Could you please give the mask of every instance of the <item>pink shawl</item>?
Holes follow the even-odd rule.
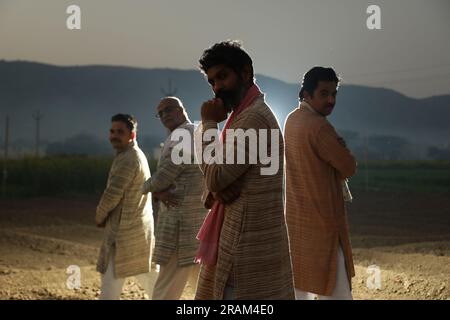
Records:
[[[198,233],[197,238],[200,242],[198,251],[194,261],[205,265],[212,266],[216,264],[217,260],[219,241],[224,215],[225,205],[217,200],[214,203]],[[223,144],[225,141],[226,131],[231,125],[234,118],[247,108],[262,94],[259,88],[255,83],[249,89],[237,109],[232,112],[228,118],[220,137]]]

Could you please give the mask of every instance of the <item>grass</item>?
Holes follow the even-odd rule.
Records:
[[[369,161],[367,165],[359,164],[358,170],[355,176],[350,179],[350,184],[351,188],[365,190],[367,185],[370,190],[380,190],[400,192],[437,193],[450,193],[450,161]]]
[[[15,160],[8,160],[7,165],[8,173],[6,183],[1,189],[0,196],[5,198],[12,197],[58,196],[99,195],[104,190],[109,170],[112,163],[112,158],[78,157],[47,157],[39,159],[27,158]],[[350,179],[350,189],[357,191],[366,189],[366,176],[369,190],[379,190],[397,192],[442,193],[450,193],[450,161],[368,161],[367,166],[363,163],[359,163],[357,174]],[[155,172],[156,160],[149,158],[150,172]],[[0,182],[5,161],[0,161]]]
[[[7,175],[6,184],[2,183],[1,192],[1,196],[5,198],[16,197],[59,196],[83,195],[90,194],[94,195],[101,194],[105,187],[110,167],[113,159],[107,157],[103,158],[81,157],[47,157],[39,159],[31,158],[27,158],[16,160],[8,160],[7,165]],[[156,167],[156,161],[149,161],[152,171]],[[0,167],[3,173],[5,162],[0,160]],[[0,174],[2,178],[4,174]]]

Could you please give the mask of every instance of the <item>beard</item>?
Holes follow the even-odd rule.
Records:
[[[237,83],[235,87],[231,89],[227,90],[221,90],[215,94],[215,98],[218,98],[222,100],[225,108],[226,108],[227,112],[231,112],[232,110],[238,106],[243,98],[244,87],[242,83]]]

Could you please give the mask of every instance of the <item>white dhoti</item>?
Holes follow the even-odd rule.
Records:
[[[295,294],[296,300],[353,300],[346,270],[344,254],[340,245],[338,249],[337,264],[336,284],[331,296],[325,296],[303,291],[295,288]]]
[[[98,300],[119,300],[122,290],[126,278],[115,278],[114,273],[114,260],[112,254],[106,271],[104,274],[101,274],[101,293]],[[149,271],[148,273],[140,274],[135,276],[139,284],[146,292],[149,297],[151,296],[151,275]]]

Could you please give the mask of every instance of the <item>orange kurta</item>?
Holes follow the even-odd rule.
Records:
[[[303,105],[290,113],[285,123],[286,191],[286,217],[289,235],[295,287],[297,289],[321,295],[331,295],[335,286],[336,280],[337,255],[339,242],[343,249],[349,281],[354,275],[354,269],[348,227],[342,188],[342,180],[353,175],[356,170],[356,160],[349,150],[338,142],[338,136],[335,130],[326,118]]]

